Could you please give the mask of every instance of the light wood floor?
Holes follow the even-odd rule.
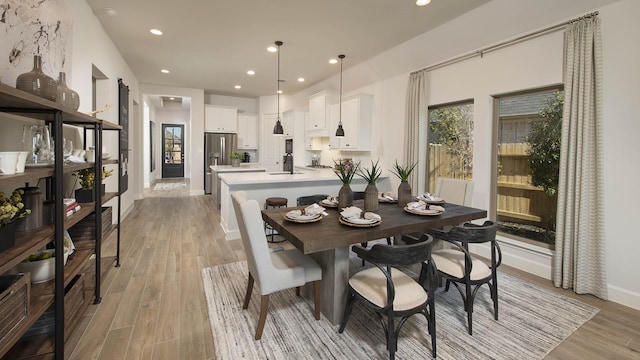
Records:
[[[99,359],[160,359],[183,360],[214,359],[214,349],[200,272],[202,268],[238,261],[245,258],[240,240],[226,242],[219,224],[219,210],[214,210],[209,196],[188,196],[186,189],[179,190],[147,191],[145,199],[136,202],[135,209],[122,223],[122,238],[121,267],[112,269],[103,281],[101,305],[91,305],[65,348],[66,358],[74,360]],[[550,353],[545,359],[640,359],[640,312],[611,302],[603,301],[591,296],[578,296],[569,291],[555,289],[549,281],[503,266],[501,270],[520,276],[527,280],[600,308],[600,312]],[[105,254],[115,254],[115,242],[112,236],[105,244]]]

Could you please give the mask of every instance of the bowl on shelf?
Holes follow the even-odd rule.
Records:
[[[31,273],[31,283],[40,283],[55,279],[55,257],[53,256],[46,259],[19,263],[17,267],[19,272],[26,273]],[[53,255],[56,251],[53,249],[47,249],[37,253],[39,254],[48,253]],[[67,249],[64,254],[64,264],[66,265],[69,253]]]

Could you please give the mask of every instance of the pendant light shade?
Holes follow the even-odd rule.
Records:
[[[273,135],[282,136],[284,135],[283,127],[281,122],[280,113],[280,99],[279,101],[280,93],[280,84],[282,80],[280,78],[280,48],[284,43],[281,41],[276,41],[275,44],[277,47],[277,87],[277,112],[276,123],[273,129]]]
[[[345,55],[342,54],[337,56],[340,60],[340,81],[339,102],[339,120],[338,127],[335,134],[336,137],[344,137],[345,135],[343,127],[341,120],[342,111],[342,83],[343,71],[342,62],[345,57]]]

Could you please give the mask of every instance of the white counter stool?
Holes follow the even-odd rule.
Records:
[[[288,198],[278,197],[270,197],[265,200],[265,210],[272,208],[276,208],[287,207],[288,202]],[[271,237],[267,241],[271,243],[279,243],[285,241],[285,239],[278,240],[274,240],[274,236],[279,234],[269,225],[265,221],[264,226],[266,235]],[[269,231],[269,233],[266,232]]]

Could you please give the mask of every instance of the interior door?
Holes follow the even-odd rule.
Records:
[[[163,148],[164,158],[162,170],[162,178],[184,177],[184,125],[168,124],[162,124],[163,144]]]

